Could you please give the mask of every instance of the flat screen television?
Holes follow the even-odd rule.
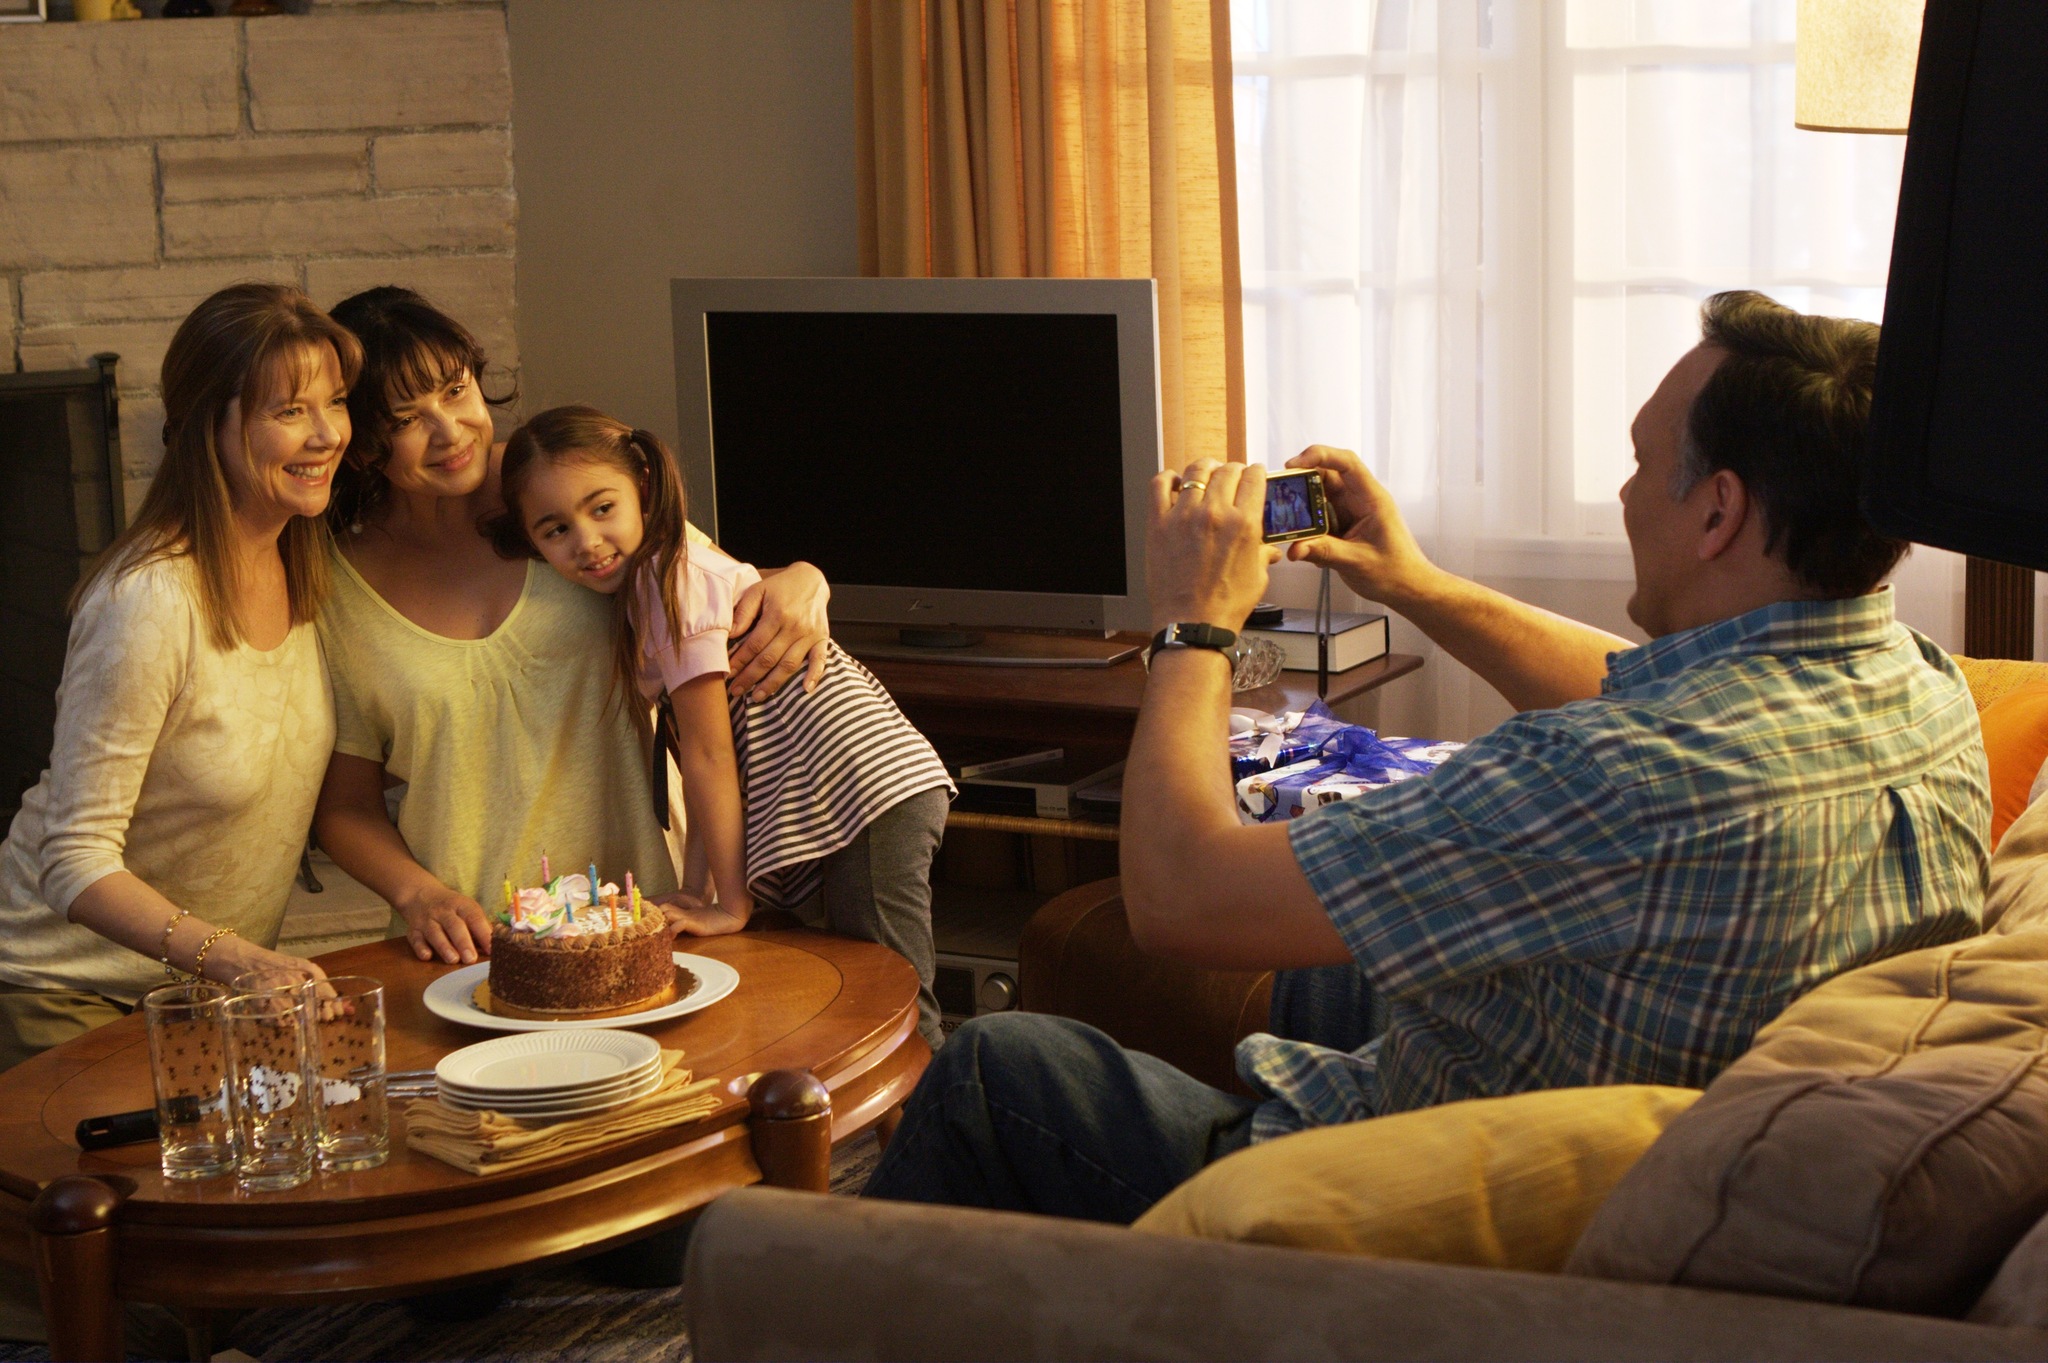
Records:
[[[831,580],[833,620],[889,627],[841,634],[852,649],[872,655],[906,649],[955,662],[1100,661],[1129,650],[1104,643],[1110,631],[1145,627],[1144,541],[1147,488],[1161,461],[1154,284],[1149,280],[675,279],[672,283],[680,454],[695,522],[738,559],[767,565],[809,560]],[[1071,632],[1069,639],[981,636],[1002,628]]]
[[[1935,0],[1926,8],[1892,254],[1872,416],[1872,460],[1863,500],[1873,523],[1900,537],[2036,569],[2048,569],[2048,157],[2042,131],[2048,124],[2048,4],[2041,0]]]

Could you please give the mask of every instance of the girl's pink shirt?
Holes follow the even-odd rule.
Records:
[[[678,609],[684,631],[680,640],[672,639],[660,598],[659,574],[643,570],[633,588],[638,595],[642,659],[640,688],[651,700],[705,674],[728,674],[728,644],[736,598],[762,578],[753,566],[737,561],[710,544],[691,542],[677,584],[681,598]]]

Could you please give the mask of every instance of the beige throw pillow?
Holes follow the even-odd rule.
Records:
[[[1699,1090],[1633,1085],[1533,1092],[1509,1097],[1467,1101],[1282,1137],[1230,1155],[1183,1184],[1136,1223],[1139,1231],[1454,1264],[1555,1272],[1602,1199],[1666,1126],[1700,1097]]]
[[[1991,858],[1983,921],[1988,928],[2007,933],[2048,922],[2048,799],[2036,799],[2012,822]],[[2048,763],[2043,766],[2043,779],[2048,779]]]
[[[1836,977],[1791,1006],[1628,1173],[1596,1215],[1565,1269],[1585,1275],[1773,1294],[1897,1310],[1959,1315],[1977,1299],[2009,1250],[2048,1207],[2048,931],[2028,930],[1914,952]]]

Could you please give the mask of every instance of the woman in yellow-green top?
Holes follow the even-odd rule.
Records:
[[[673,861],[655,815],[635,702],[613,693],[608,601],[564,582],[544,565],[500,559],[476,526],[500,508],[490,408],[479,384],[487,358],[470,332],[409,289],[384,287],[357,294],[332,310],[364,345],[364,370],[348,396],[355,432],[334,497],[335,582],[319,626],[335,694],[336,738],[314,821],[317,839],[341,868],[387,900],[419,958],[471,963],[489,951],[485,903],[501,899],[503,882],[534,883],[544,850],[560,865],[632,874],[655,897],[677,889]],[[733,687],[771,692],[824,651],[826,584],[816,568],[800,563],[765,580],[763,596],[742,604],[741,619],[758,618],[734,654]],[[386,790],[402,783],[393,820]]]

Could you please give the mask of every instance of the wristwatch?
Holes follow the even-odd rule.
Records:
[[[1210,649],[1227,654],[1236,644],[1237,632],[1200,622],[1182,622],[1168,625],[1157,633],[1141,655],[1147,670],[1154,654],[1164,649],[1181,648],[1199,648]]]

